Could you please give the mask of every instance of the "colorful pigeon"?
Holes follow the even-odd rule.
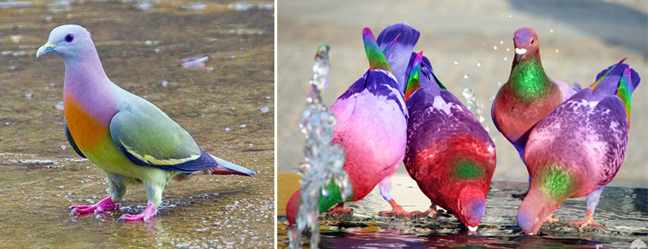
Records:
[[[624,159],[627,146],[631,105],[631,95],[641,81],[638,74],[626,64],[622,64],[620,63],[602,71],[597,77],[597,81],[589,88],[585,88],[560,105],[536,125],[530,133],[524,154],[524,159],[531,178],[530,190],[519,208],[517,216],[518,224],[526,234],[537,234],[544,221],[552,219],[551,215],[566,199],[587,196],[587,213],[585,221],[570,223],[582,227],[599,225],[592,218],[602,190],[616,175]]]
[[[52,30],[47,43],[38,49],[37,57],[50,53],[58,54],[65,61],[64,99],[65,133],[70,143],[78,154],[87,158],[107,173],[110,192],[110,196],[93,205],[71,206],[72,212],[78,214],[97,213],[118,209],[117,204],[125,194],[127,183],[143,183],[147,190],[148,202],[143,212],[137,215],[125,214],[120,219],[128,221],[150,221],[155,219],[164,189],[172,179],[185,177],[194,173],[217,174],[235,174],[253,176],[256,172],[211,155],[200,148],[186,131],[155,106],[144,99],[130,93],[111,82],[104,71],[90,34],[85,28],[77,25],[63,25]]]
[[[539,41],[537,34],[533,29],[525,27],[517,30],[514,34],[515,57],[513,61],[509,79],[498,91],[491,110],[493,120],[496,127],[514,146],[522,158],[529,130],[539,121],[547,115],[558,105],[573,95],[575,91],[566,84],[548,77],[543,69],[540,56]]]
[[[408,115],[398,79],[403,79],[413,48],[420,35],[418,31],[405,24],[395,24],[386,28],[379,36],[380,44],[376,41],[369,27],[363,30],[364,45],[370,68],[365,75],[350,86],[348,90],[337,99],[330,109],[336,116],[338,121],[334,129],[335,136],[332,142],[341,144],[345,151],[345,162],[344,167],[350,178],[353,189],[353,195],[348,201],[361,200],[378,185],[382,196],[392,207],[392,211],[384,212],[384,215],[408,216],[412,214],[405,211],[394,201],[390,192],[392,176],[402,161],[405,153],[407,121]],[[320,196],[319,208],[322,213],[337,204],[339,205],[329,213],[348,213],[351,209],[345,209],[336,184],[331,183],[326,186],[328,197]],[[300,200],[299,190],[289,200],[286,210],[289,222],[293,225]],[[392,69],[398,69],[401,74],[394,74]]]
[[[495,146],[488,133],[472,113],[451,93],[445,88],[435,76],[427,58],[423,57],[421,52],[415,58],[412,66],[406,93],[406,102],[410,117],[408,121],[407,136],[407,147],[405,157],[405,166],[411,177],[415,180],[422,191],[432,202],[431,209],[433,213],[435,204],[453,213],[470,231],[476,231],[486,209],[486,198],[490,188],[490,182],[496,166],[496,154]],[[421,68],[421,60],[425,65]]]

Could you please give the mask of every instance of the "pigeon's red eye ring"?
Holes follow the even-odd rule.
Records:
[[[74,37],[72,34],[67,34],[65,37],[66,42],[70,43],[71,42],[73,41]]]

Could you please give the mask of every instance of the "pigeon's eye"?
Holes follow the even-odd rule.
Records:
[[[72,34],[67,34],[65,37],[66,42],[70,43],[71,42],[73,41],[74,37]]]
[[[536,39],[532,39],[531,44],[534,44],[535,40]]]

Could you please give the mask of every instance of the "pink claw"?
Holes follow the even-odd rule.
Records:
[[[82,215],[86,214],[93,213],[93,212],[98,214],[103,212],[106,211],[114,210],[118,208],[117,203],[113,202],[110,196],[108,196],[99,202],[93,205],[78,205],[72,206],[70,207],[71,211],[71,215]]]
[[[119,220],[128,221],[143,221],[145,222],[154,221],[157,215],[157,208],[151,203],[147,204],[147,205],[142,213],[135,215],[129,214],[125,214],[119,218]]]

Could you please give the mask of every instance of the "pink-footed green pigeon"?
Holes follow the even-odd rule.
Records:
[[[143,212],[137,215],[125,214],[120,219],[128,221],[150,221],[155,219],[162,199],[162,193],[170,181],[177,177],[181,178],[194,173],[219,174],[233,174],[253,176],[256,172],[211,155],[201,149],[187,132],[153,104],[142,98],[130,93],[113,83],[105,73],[90,34],[85,28],[77,25],[63,25],[52,30],[47,43],[38,49],[37,57],[52,53],[59,55],[65,63],[64,100],[65,132],[69,142],[79,155],[87,158],[106,172],[110,191],[110,195],[94,205],[71,206],[72,212],[78,214],[97,213],[118,209],[117,204],[125,194],[127,183],[143,183],[147,189],[148,202]]]

